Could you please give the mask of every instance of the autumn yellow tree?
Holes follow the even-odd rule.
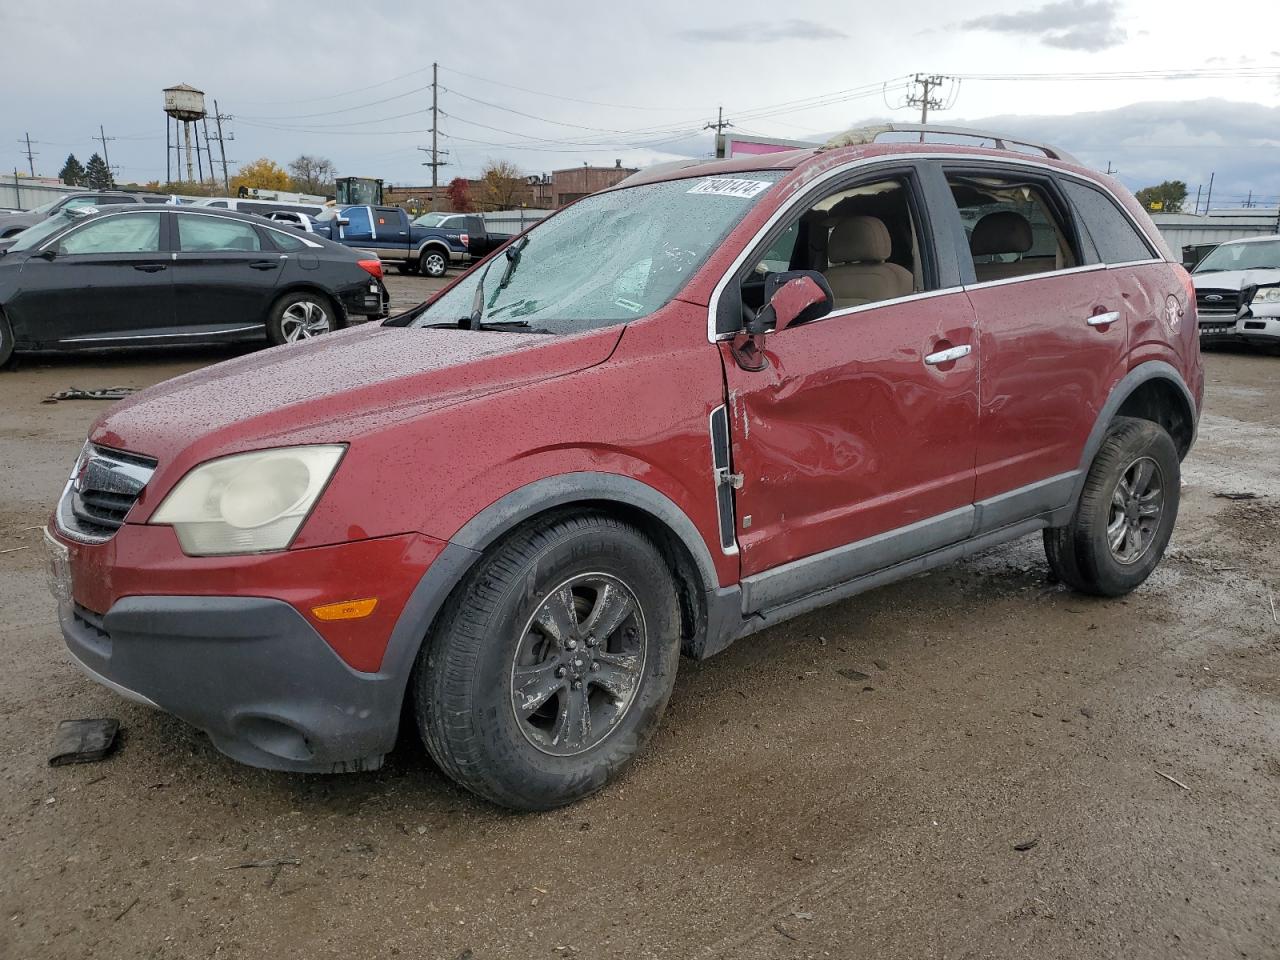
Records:
[[[263,157],[241,166],[230,182],[231,194],[237,194],[242,186],[251,191],[257,189],[292,191],[295,186],[288,173],[276,163],[268,158]]]

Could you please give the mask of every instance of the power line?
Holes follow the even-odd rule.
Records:
[[[611,103],[565,96],[533,90],[526,87],[495,80],[464,72],[445,65],[444,69],[448,72],[470,79],[535,95],[568,102],[619,109],[627,109],[644,111],[665,112],[685,109],[682,107],[664,107]]]

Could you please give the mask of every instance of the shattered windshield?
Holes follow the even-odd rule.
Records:
[[[414,321],[414,326],[455,325],[474,315],[476,290],[484,276],[481,323],[504,329],[534,329],[551,333],[568,333],[644,318],[670,301],[739,221],[782,176],[781,171],[746,172],[732,178],[704,177],[654,183],[592,195],[530,230],[515,262],[499,253],[491,271],[480,267],[434,302]]]

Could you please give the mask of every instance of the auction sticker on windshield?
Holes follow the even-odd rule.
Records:
[[[750,199],[772,186],[772,182],[732,178],[717,178],[704,180],[687,191],[690,194],[708,194]]]

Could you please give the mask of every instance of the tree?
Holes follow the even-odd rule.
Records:
[[[84,186],[86,182],[86,172],[84,167],[72,152],[68,157],[59,175],[62,182],[70,186]]]
[[[1173,213],[1180,213],[1185,202],[1188,192],[1186,183],[1179,180],[1173,180],[1140,189],[1135,194],[1136,198],[1146,209],[1160,212]]]
[[[303,154],[298,157],[287,166],[294,185],[298,191],[318,195],[333,195],[336,172],[334,164],[327,158]]]
[[[241,166],[230,182],[230,187],[233,194],[238,194],[241,188],[250,191],[256,189],[293,191],[294,185],[287,172],[272,160],[264,157]]]
[[[456,177],[450,183],[446,192],[450,203],[450,207],[453,211],[462,213],[471,212],[473,208],[470,197],[470,188],[468,180],[462,177]]]
[[[510,209],[516,205],[526,185],[524,178],[514,164],[507,161],[490,161],[482,175],[482,201],[487,208],[495,210]]]
[[[113,179],[111,173],[102,157],[96,151],[90,158],[85,168],[84,185],[96,189],[107,189],[113,186]]]

